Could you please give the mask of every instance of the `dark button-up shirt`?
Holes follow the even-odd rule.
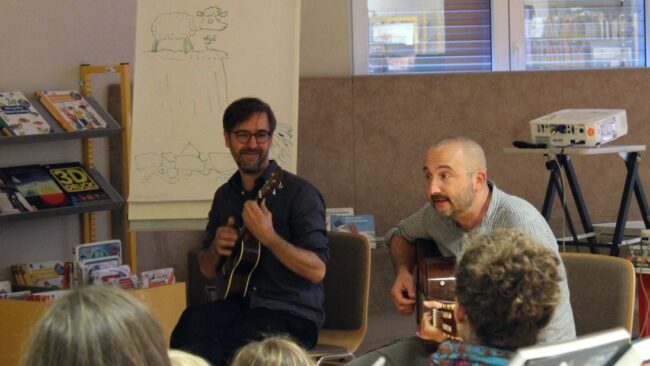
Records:
[[[326,264],[329,258],[328,242],[325,225],[325,204],[320,192],[306,180],[284,170],[281,177],[281,187],[275,189],[275,194],[266,195],[266,205],[272,214],[274,228],[278,235],[293,245],[313,252]],[[263,244],[262,246],[260,262],[253,273],[249,290],[251,307],[263,307],[275,310],[282,310],[297,316],[314,321],[320,328],[324,321],[323,301],[324,297],[322,282],[316,284],[296,274],[283,265]],[[205,248],[209,247],[215,238],[217,228],[226,224],[229,217],[234,217],[238,228],[243,225],[242,212],[244,203],[248,200],[255,200],[258,192],[278,166],[275,161],[271,161],[264,173],[256,180],[254,189],[248,192],[243,189],[240,173],[236,172],[229,180],[217,190],[213,200],[203,246]]]

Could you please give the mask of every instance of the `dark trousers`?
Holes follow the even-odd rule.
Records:
[[[188,308],[183,312],[178,323],[172,333],[170,344],[171,348],[184,350],[202,357],[206,359],[215,366],[225,365],[239,348],[253,340],[260,340],[270,335],[279,334],[288,335],[301,344],[304,348],[311,348],[317,343],[318,329],[314,322],[280,311],[263,308],[248,308],[243,302],[230,300],[220,300],[215,302]]]

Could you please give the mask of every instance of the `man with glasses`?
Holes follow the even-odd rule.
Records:
[[[321,195],[317,189],[303,178],[281,170],[276,162],[268,159],[277,120],[270,107],[258,98],[242,98],[232,103],[224,112],[223,121],[224,140],[238,167],[238,171],[218,189],[214,196],[202,250],[198,257],[200,271],[209,279],[220,275],[218,267],[231,255],[243,226],[260,245],[259,262],[252,273],[244,297],[235,293],[213,303],[191,307],[185,310],[172,334],[170,347],[182,349],[206,358],[215,366],[224,365],[237,349],[253,340],[258,340],[275,333],[288,334],[307,348],[316,344],[319,329],[324,321],[322,280],[324,276],[329,255],[325,224],[325,206]],[[279,176],[279,182],[258,204],[258,193],[268,180]]]

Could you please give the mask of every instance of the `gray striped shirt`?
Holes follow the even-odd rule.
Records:
[[[396,230],[387,233],[387,242],[394,232],[412,242],[418,239],[425,239],[434,240],[442,254],[446,256],[459,256],[464,238],[470,232],[487,232],[495,229],[514,228],[520,229],[554,252],[558,254],[558,245],[553,233],[546,221],[536,208],[523,199],[506,193],[498,189],[490,180],[488,185],[492,192],[491,200],[486,214],[479,226],[470,231],[466,231],[459,227],[452,218],[439,215],[429,202],[414,214],[399,223]],[[560,273],[563,279],[560,285],[561,299],[549,324],[540,332],[537,343],[548,344],[576,338],[574,321],[570,302],[569,291],[564,267],[561,263]]]

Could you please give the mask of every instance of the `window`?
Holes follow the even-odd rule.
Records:
[[[431,73],[484,71],[640,67],[646,67],[646,28],[645,15],[646,3],[642,0],[362,0],[353,2],[354,62],[355,74]]]

